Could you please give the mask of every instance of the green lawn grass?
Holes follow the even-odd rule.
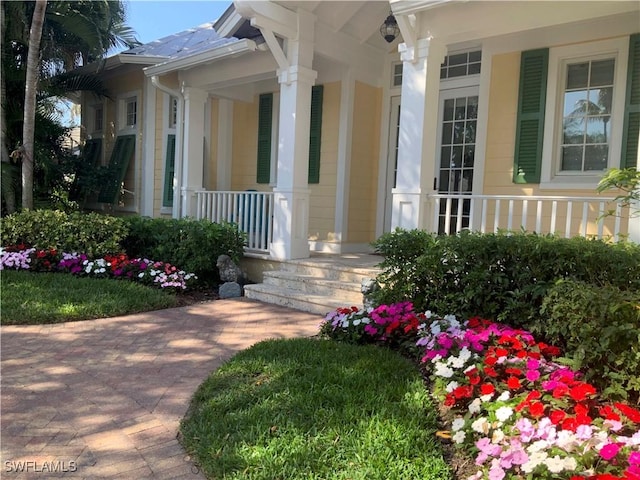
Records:
[[[209,377],[196,392],[189,411],[181,425],[184,446],[194,456],[206,475],[212,479],[310,479],[392,480],[396,479],[447,480],[452,476],[436,436],[437,413],[417,369],[407,360],[395,352],[374,346],[355,346],[319,339],[268,340],[238,354]]]
[[[176,295],[129,281],[80,277],[59,273],[37,273],[22,271],[3,270],[0,276],[1,283],[0,322],[5,325],[45,324],[108,317],[176,306]]]

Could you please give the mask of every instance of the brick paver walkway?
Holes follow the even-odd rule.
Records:
[[[265,338],[285,338],[315,335],[321,320],[319,316],[244,299],[224,300],[129,316],[45,326],[3,326],[1,330],[1,463],[0,478],[5,479],[51,478],[198,479],[204,478],[175,438],[180,421],[196,388],[210,372],[235,353]]]

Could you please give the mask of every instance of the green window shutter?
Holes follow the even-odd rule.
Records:
[[[82,153],[81,161],[78,164],[74,180],[70,188],[69,195],[69,199],[73,201],[81,199],[86,190],[86,186],[89,181],[89,176],[93,173],[93,169],[97,166],[99,161],[102,147],[102,139],[88,139],[85,143]]]
[[[98,195],[98,202],[115,204],[118,200],[120,193],[121,186],[131,159],[134,155],[135,151],[135,135],[125,135],[117,137],[110,159],[108,176]]]
[[[323,86],[319,85],[312,87],[311,106],[310,137],[309,154],[308,179],[308,184],[318,184],[320,180],[320,167],[321,145],[322,112],[323,100]]]
[[[539,183],[541,167],[544,127],[544,116],[545,110],[548,64],[548,49],[522,51],[521,59],[517,125],[516,136],[516,145],[514,157],[514,183]]]
[[[638,146],[639,148],[638,139],[640,132],[640,34],[635,34],[630,37],[627,86],[623,136],[622,147],[621,168],[637,168]]]
[[[167,136],[167,142],[166,157],[164,178],[163,201],[162,203],[163,207],[171,207],[173,204],[173,197],[174,193],[173,188],[173,182],[175,170],[175,151],[176,137],[173,133]]]
[[[271,166],[271,149],[272,127],[272,119],[273,97],[273,93],[261,94],[259,98],[258,137],[257,160],[257,183],[262,184],[270,182]]]

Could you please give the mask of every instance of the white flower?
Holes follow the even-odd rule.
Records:
[[[483,395],[479,397],[482,402],[486,402],[490,401],[493,396],[493,392],[492,394],[489,394]]]
[[[138,278],[142,278],[144,277],[144,273],[142,272],[138,274]]]
[[[496,417],[499,421],[504,422],[508,419],[510,418],[513,413],[513,409],[509,407],[505,406],[498,408],[495,413]]]
[[[497,444],[501,442],[505,437],[505,436],[502,430],[498,429],[497,429],[493,431],[491,441],[492,443]]]
[[[471,424],[471,428],[475,431],[482,434],[487,434],[490,426],[489,423],[485,417],[480,417]]]
[[[465,362],[462,358],[454,356],[452,356],[448,359],[448,363],[454,368],[459,369],[463,367]]]
[[[504,401],[502,402],[509,400],[510,396],[510,394],[508,391],[504,391],[497,399],[497,401]]]
[[[530,455],[527,462],[520,467],[526,473],[530,473],[539,465],[545,462],[548,456],[546,452],[542,451],[536,451]]]
[[[466,346],[461,349],[459,356],[463,361],[467,361],[471,356],[471,353]]]
[[[478,412],[480,411],[481,401],[479,398],[476,398],[469,404],[468,409],[471,414],[479,413]]]
[[[465,423],[465,419],[461,417],[457,417],[452,423],[451,427],[452,431],[458,431],[462,429],[464,427]]]
[[[466,435],[466,433],[462,430],[458,431],[452,436],[452,438],[455,443],[460,444],[464,442]]]
[[[441,333],[441,329],[440,325],[438,321],[435,321],[431,323],[430,328],[431,332],[433,335],[437,335]]]
[[[551,473],[557,473],[561,472],[564,468],[564,460],[557,455],[556,456],[548,458],[545,463],[546,466]]]
[[[549,447],[549,442],[548,442],[544,440],[538,440],[530,445],[526,450],[530,453],[536,453],[541,452],[547,448]],[[546,452],[545,454],[545,459],[546,457]]]
[[[458,382],[454,381],[452,381],[447,384],[446,388],[445,388],[448,393],[450,393],[456,388],[459,386]]]
[[[562,449],[568,452],[573,451],[578,444],[577,438],[575,434],[568,430],[562,430],[557,433],[557,437],[555,441],[555,444]]]
[[[575,458],[573,457],[566,457],[563,462],[564,466],[564,470],[571,471],[575,471],[577,467],[577,462]]]
[[[355,319],[353,322],[353,326],[356,326],[360,324],[361,323],[361,319]],[[347,324],[348,326],[348,321]]]
[[[435,373],[434,371],[435,375],[446,378],[449,378],[453,376],[454,372],[453,370],[444,363],[440,362],[436,364]]]

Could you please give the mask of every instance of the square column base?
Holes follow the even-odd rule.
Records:
[[[426,195],[421,192],[400,191],[399,189],[392,190],[392,210],[391,229],[401,228],[406,230],[419,229],[430,229],[431,225],[431,211],[430,204]]]
[[[308,189],[286,190],[274,189],[274,211],[273,238],[270,249],[270,253],[272,257],[283,260],[308,258],[310,254],[308,239],[309,207],[310,192]]]

